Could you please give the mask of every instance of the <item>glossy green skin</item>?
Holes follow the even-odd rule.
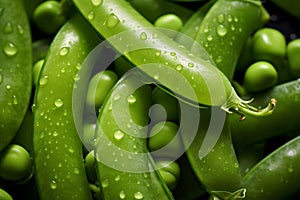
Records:
[[[10,144],[5,150],[1,152],[0,157],[0,177],[6,180],[13,181],[21,181],[27,179],[25,178],[29,178],[32,172],[33,166],[32,168],[32,163],[30,155],[26,149],[19,145],[15,144]]]
[[[148,82],[154,82],[163,86],[173,92],[186,101],[206,106],[215,105],[221,106],[228,101],[232,101],[232,99],[228,99],[231,94],[235,92],[231,86],[231,84],[224,74],[213,65],[202,59],[189,54],[189,51],[180,46],[165,35],[161,33],[156,29],[153,29],[153,25],[147,21],[126,1],[117,0],[103,1],[101,5],[95,6],[90,2],[83,2],[79,0],[73,0],[76,6],[94,28],[105,38],[121,53],[126,53],[125,55],[131,62],[137,66],[146,74],[153,79]],[[132,48],[141,47],[139,50],[132,51]],[[156,64],[163,64],[163,68]],[[174,76],[174,79],[168,78]],[[231,96],[235,98],[235,94]]]
[[[148,145],[149,150],[154,158],[159,158],[159,157],[175,159],[179,157],[182,153],[183,152],[183,148],[180,136],[178,130],[179,129],[178,125],[173,122],[167,121],[163,121],[155,124],[151,128],[149,132]],[[164,147],[163,151],[160,149]]]
[[[247,92],[251,93],[255,92],[259,92],[275,86],[277,82],[278,76],[277,70],[275,68],[271,63],[264,61],[258,61],[249,66],[244,74],[243,85]]]
[[[264,92],[253,95],[254,100],[253,103],[254,106],[267,104],[268,100],[271,98],[275,98],[277,101],[277,106],[272,115],[262,118],[258,119],[251,116],[247,116],[243,121],[240,121],[238,116],[231,115],[229,116],[232,135],[236,147],[244,146],[250,144],[262,142],[274,137],[296,131],[300,130],[299,122],[298,118],[300,111],[300,101],[299,103],[300,96],[299,92],[300,82],[298,79],[293,81],[287,82],[276,86]],[[287,121],[286,116],[291,116]]]
[[[180,176],[180,167],[177,162],[171,162],[167,160],[164,158],[160,159],[162,160],[157,160],[156,159],[155,164],[159,170],[160,176],[161,174],[162,178],[172,192],[176,187]]]
[[[4,149],[12,140],[21,124],[28,108],[31,95],[32,81],[32,59],[31,36],[29,24],[25,9],[22,0],[10,1],[1,0],[1,15],[0,26],[4,29],[0,33],[0,45],[2,48],[6,48],[10,51],[8,56],[4,49],[1,50],[0,55],[0,105],[1,109],[0,120],[0,151]],[[9,45],[13,43],[13,47]]]
[[[13,200],[13,199],[7,192],[0,188],[0,199],[3,200]]]
[[[300,50],[300,39],[296,39],[291,41],[287,44],[287,55],[289,70],[290,71],[292,76],[297,78],[300,77],[300,60],[299,56]]]
[[[246,199],[257,200],[262,200],[269,199],[280,200],[284,199],[288,200],[296,199],[299,195],[299,189],[300,165],[300,135],[280,147],[266,157],[251,169],[243,178],[243,185],[247,190]]]
[[[158,87],[157,87],[153,90],[152,95],[152,104],[151,111],[150,116],[151,114],[151,120],[153,123],[161,121],[166,121],[178,122],[178,100],[172,96],[165,92],[165,91]]]
[[[156,27],[167,28],[176,31],[178,31],[182,28],[183,24],[182,20],[176,15],[174,14],[166,14],[161,16],[155,20],[154,24]]]
[[[80,15],[76,15],[67,22],[57,34],[52,43],[45,59],[45,63],[40,76],[39,84],[36,90],[35,99],[33,107],[34,119],[34,126],[33,147],[34,151],[33,158],[35,166],[35,176],[39,193],[41,199],[69,199],[74,198],[84,200],[92,198],[89,189],[84,167],[82,151],[82,144],[73,120],[72,99],[73,85],[78,78],[76,75],[81,66],[81,64],[87,55],[99,41],[97,36]]]
[[[234,192],[239,189],[241,189],[241,178],[239,168],[239,164],[235,152],[232,141],[229,123],[227,118],[225,122],[224,126],[216,143],[211,149],[203,149],[200,147],[205,146],[202,142],[210,142],[204,140],[207,134],[219,134],[216,132],[208,131],[209,129],[208,125],[210,122],[210,117],[211,113],[210,110],[200,110],[201,118],[200,123],[197,134],[192,143],[187,149],[186,151],[189,161],[194,172],[206,190],[210,193],[214,191],[221,191]],[[184,136],[185,132],[183,132],[183,141],[187,141]],[[203,156],[199,155],[201,150],[202,152]]]
[[[185,7],[168,1],[166,0],[129,0],[130,4],[146,18],[151,22],[154,23],[155,20],[161,16],[167,14],[172,13],[178,16],[184,22],[186,22],[192,14],[193,12]]]
[[[148,153],[147,144],[147,132],[148,114],[148,110],[151,104],[151,90],[149,85],[144,85],[139,79],[135,73],[130,73],[123,76],[115,86],[103,105],[103,109],[99,115],[96,136],[95,153],[97,161],[97,166],[98,182],[100,183],[103,199],[147,199],[151,200],[160,199],[173,199],[172,195],[163,181],[157,171],[153,171],[155,166],[150,154]],[[135,98],[135,101],[128,101],[128,97]],[[135,85],[143,85],[137,89]]]
[[[118,79],[118,76],[113,71],[109,70],[105,70],[100,72],[99,72],[92,77],[89,83],[86,100],[86,108],[88,109],[91,114],[95,113],[97,114],[100,107],[103,103],[105,98]]]
[[[284,36],[281,32],[276,29],[272,28],[263,28],[256,31],[253,36],[253,41],[252,46],[253,56],[254,60],[266,60],[272,62],[274,58],[275,59],[281,59],[285,58],[286,52],[286,41]]]
[[[242,51],[243,45],[251,34],[257,29],[265,25],[269,18],[269,15],[262,5],[260,1],[248,1],[218,0],[214,4],[209,10],[201,23],[195,40],[201,44],[205,48],[216,64],[217,67],[230,79],[232,79],[234,74],[238,59]],[[193,53],[193,46],[192,51]]]

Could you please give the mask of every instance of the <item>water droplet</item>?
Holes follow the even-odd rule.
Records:
[[[116,26],[120,21],[118,17],[114,14],[112,14],[114,13],[110,14],[107,18],[104,23],[105,26],[112,28]]]
[[[219,23],[223,23],[225,21],[225,17],[224,14],[220,14],[217,16],[217,20]]]
[[[208,33],[209,31],[209,27],[207,27],[209,26],[205,27],[203,31],[204,33]]]
[[[101,0],[91,0],[92,4],[95,6],[100,6],[101,5],[103,1]]]
[[[117,101],[118,100],[122,97],[121,96],[120,94],[116,94],[115,96],[114,94],[113,100]]]
[[[226,35],[227,33],[227,28],[221,25],[222,26],[218,26],[217,29],[217,34],[222,37]]]
[[[125,199],[126,197],[125,193],[122,189],[122,191],[120,191],[119,195],[120,199]]]
[[[228,20],[227,18],[228,22],[232,22],[233,20],[232,16],[230,15],[228,15]]]
[[[23,27],[21,25],[17,25],[17,27],[18,33],[22,35],[24,32]]]
[[[69,52],[69,47],[62,47],[60,50],[59,54],[62,56],[64,56],[68,54]]]
[[[61,107],[62,107],[64,103],[62,99],[58,98],[59,99],[56,99],[54,103],[56,107],[60,108]]]
[[[4,25],[3,32],[6,34],[11,33],[13,31],[13,27],[11,23],[12,22],[8,22]]]
[[[234,17],[234,22],[238,22],[240,20],[236,17]]]
[[[156,72],[153,77],[154,79],[158,80],[159,78],[159,74],[160,73]]]
[[[114,137],[116,140],[120,140],[124,137],[124,133],[122,131],[118,130],[114,132]]]
[[[180,64],[178,64],[176,68],[176,70],[181,71],[183,68],[184,67]]]
[[[144,197],[142,193],[141,192],[137,192],[134,194],[134,198],[138,200],[145,198]]]
[[[18,102],[16,95],[13,95],[13,99],[12,102],[15,106],[16,104],[17,106]]]
[[[105,188],[109,186],[109,180],[108,179],[104,179],[106,180],[102,181],[102,187]]]
[[[56,189],[57,187],[56,181],[54,180],[52,180],[50,184],[51,189]]]
[[[136,97],[134,95],[130,95],[127,99],[128,103],[133,104],[136,102]]]
[[[115,178],[115,181],[120,181],[121,178],[118,174]]]
[[[159,34],[155,32],[154,34],[153,32],[152,38],[154,39],[158,39],[159,38]]]
[[[159,52],[158,50],[155,54],[155,56],[160,56],[161,54],[160,50]]]
[[[89,20],[93,20],[94,18],[94,12],[90,11],[92,12],[89,12],[87,17],[88,17]]]
[[[142,32],[140,35],[140,39],[145,40],[147,39],[147,33],[146,32]]]
[[[80,172],[78,168],[74,168],[73,170],[74,174],[79,174],[79,172]]]
[[[6,87],[7,90],[10,90],[11,89],[11,85],[7,84]]]
[[[58,136],[58,132],[56,131],[54,131],[53,136],[56,137]]]
[[[194,63],[188,63],[188,67],[192,68],[193,66],[194,68]]]
[[[39,80],[39,84],[42,85],[46,85],[48,81],[48,77],[49,76],[46,75],[42,76]]]
[[[207,36],[207,40],[210,41],[214,40],[213,39],[213,37],[214,36],[211,35]]]
[[[73,148],[69,147],[68,150],[70,153],[74,153],[75,151]]]
[[[222,61],[222,56],[218,56],[216,59],[216,63],[221,63]]]
[[[18,49],[15,45],[14,43],[10,42],[9,42],[5,44],[3,49],[5,54],[8,56],[13,56],[17,54],[18,50]]]

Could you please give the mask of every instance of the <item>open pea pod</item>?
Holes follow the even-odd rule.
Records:
[[[0,3],[0,25],[1,29],[0,34],[0,44],[1,48],[0,55],[0,109],[1,107],[0,116],[0,151],[4,149],[11,141],[14,137],[17,131],[20,126],[28,108],[31,95],[32,79],[32,58],[31,35],[28,18],[22,0],[11,1],[1,0]]]

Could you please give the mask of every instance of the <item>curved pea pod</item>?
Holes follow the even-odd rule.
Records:
[[[129,0],[130,4],[151,22],[153,23],[157,18],[165,14],[167,14],[172,13],[177,15],[181,18],[183,22],[187,21],[190,16],[192,15],[193,11],[183,6],[170,2],[166,0]]]
[[[289,14],[299,19],[300,19],[299,8],[300,10],[299,2],[296,0],[271,0],[271,1],[283,10]]]
[[[205,16],[201,23],[195,40],[201,44],[207,51],[215,62],[217,67],[230,79],[232,79],[234,74],[238,59],[243,49],[243,45],[254,31],[266,24],[269,19],[269,15],[262,5],[261,1],[254,1],[242,0],[238,1],[226,0],[219,0],[214,3]]]
[[[97,35],[90,27],[80,15],[74,15],[59,31],[52,42],[40,75],[39,84],[36,90],[33,108],[34,120],[33,151],[33,157],[35,168],[35,174],[39,195],[41,199],[69,199],[74,198],[83,200],[92,198],[89,190],[87,178],[85,172],[82,151],[82,143],[77,132],[73,119],[72,98],[73,87],[78,78],[77,73],[80,68],[83,61],[87,55],[95,46],[99,42]]]
[[[232,110],[251,115],[262,116],[271,114],[274,107],[271,103],[264,111],[260,111],[248,105],[249,102],[244,101],[238,97],[229,80],[221,71],[212,64],[201,58],[190,54],[190,52],[164,34],[156,28],[131,6],[128,2],[119,0],[114,0],[98,2],[83,2],[79,0],[74,0],[75,4],[81,13],[94,28],[100,34],[119,52],[124,55],[144,73],[148,75],[151,79],[146,83],[154,83],[174,93],[180,99],[197,107],[220,106],[225,110],[229,112]]]
[[[299,188],[298,186],[300,174],[300,136],[298,136],[281,146],[266,157],[252,168],[243,178],[243,185],[247,190],[246,199],[258,199],[256,200],[271,199],[277,200],[286,199],[296,199],[299,195]]]
[[[1,6],[0,11],[1,20],[0,21],[0,25],[2,28],[0,34],[0,45],[2,49],[0,53],[0,105],[1,109],[0,113],[0,151],[2,150],[11,142],[20,126],[28,108],[31,95],[32,81],[32,58],[31,35],[28,18],[22,0],[17,0],[12,2],[3,0],[0,3]]]
[[[194,172],[204,187],[210,194],[213,197],[217,197],[221,199],[226,199],[227,195],[231,196],[238,194],[237,197],[243,197],[245,190],[241,185],[241,178],[239,165],[232,142],[230,128],[228,119],[225,115],[224,122],[224,126],[219,129],[217,123],[222,123],[221,118],[216,121],[212,118],[212,114],[210,110],[200,110],[200,122],[197,133],[190,146],[188,146],[186,151],[188,159]],[[185,136],[187,133],[183,133],[183,137],[184,145],[190,139]],[[212,136],[214,137],[207,137]]]
[[[13,198],[4,190],[0,188],[0,199],[5,200],[13,200]]]
[[[102,195],[103,199],[163,199],[173,199],[172,195],[157,171],[155,171],[155,165],[147,148],[147,136],[148,110],[151,104],[151,90],[149,85],[145,85],[140,79],[135,70],[127,73],[119,80],[107,98],[99,115],[96,133],[95,151],[98,179],[101,186]]]
[[[229,116],[232,135],[236,147],[240,147],[255,143],[259,143],[271,138],[281,135],[293,132],[300,130],[299,122],[300,104],[299,97],[300,80],[293,80],[276,86],[266,91],[254,95],[254,101],[251,103],[255,106],[268,101],[269,98],[275,98],[277,101],[276,111],[273,112],[273,114],[267,117],[258,119],[250,116],[247,116],[244,120],[240,121],[238,117],[231,115]],[[292,116],[287,120],[286,116]]]

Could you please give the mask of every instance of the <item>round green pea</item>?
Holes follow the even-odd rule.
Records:
[[[259,92],[269,88],[277,84],[278,74],[274,66],[268,62],[264,61],[258,61],[249,66],[246,71],[244,76],[243,85],[248,92]]]
[[[170,36],[174,36],[176,33],[176,31],[178,31],[182,28],[183,24],[181,18],[174,14],[170,13],[171,14],[166,14],[161,16],[155,20],[154,25],[156,27],[168,29],[173,30],[169,32],[166,33]]]
[[[95,74],[91,79],[89,83],[87,92],[86,101],[86,107],[89,112],[93,114],[96,112],[98,115],[98,111],[104,100],[113,86],[114,86],[118,79],[118,76],[113,71],[109,70],[105,70]]]
[[[96,124],[90,123],[86,123],[85,125],[84,123],[83,129],[82,142],[87,150],[90,150],[94,148],[94,143],[96,128]]]
[[[300,39],[296,39],[291,41],[290,41],[287,46],[287,56],[289,69],[293,77],[297,77],[297,79],[300,75],[300,43]]]
[[[160,157],[169,158],[178,158],[180,155],[182,151],[182,145],[181,141],[180,136],[181,135],[177,134],[178,130],[178,125],[173,122],[167,121],[163,121],[165,122],[159,122],[154,125],[151,129],[150,131],[148,143],[148,147],[150,151],[155,158],[162,158]]]
[[[270,62],[274,60],[275,59],[281,59],[285,58],[286,54],[286,41],[284,36],[281,32],[276,29],[272,28],[262,28],[255,32],[253,36],[252,47],[252,51],[254,60],[259,61],[259,60],[270,61]]]
[[[13,198],[4,190],[0,188],[0,199],[3,200],[13,200]]]
[[[95,183],[97,180],[96,167],[95,163],[96,164],[94,153],[94,150],[91,151],[86,155],[85,160],[85,167],[87,176],[90,183]]]
[[[1,177],[6,180],[13,181],[20,181],[30,177],[31,176],[33,167],[32,168],[32,163],[30,155],[22,146],[15,144],[10,144],[0,155],[0,177]]]
[[[170,190],[174,190],[178,183],[178,182],[180,175],[180,167],[178,163],[167,160],[161,159],[162,160],[158,160],[155,162],[157,169],[158,167],[159,172],[162,177],[164,181],[170,189]]]
[[[64,24],[67,19],[66,12],[65,14],[62,5],[59,1],[50,0],[48,1],[43,2],[37,6],[33,13],[33,21],[40,30],[46,33],[52,34],[57,32],[60,27]]]

